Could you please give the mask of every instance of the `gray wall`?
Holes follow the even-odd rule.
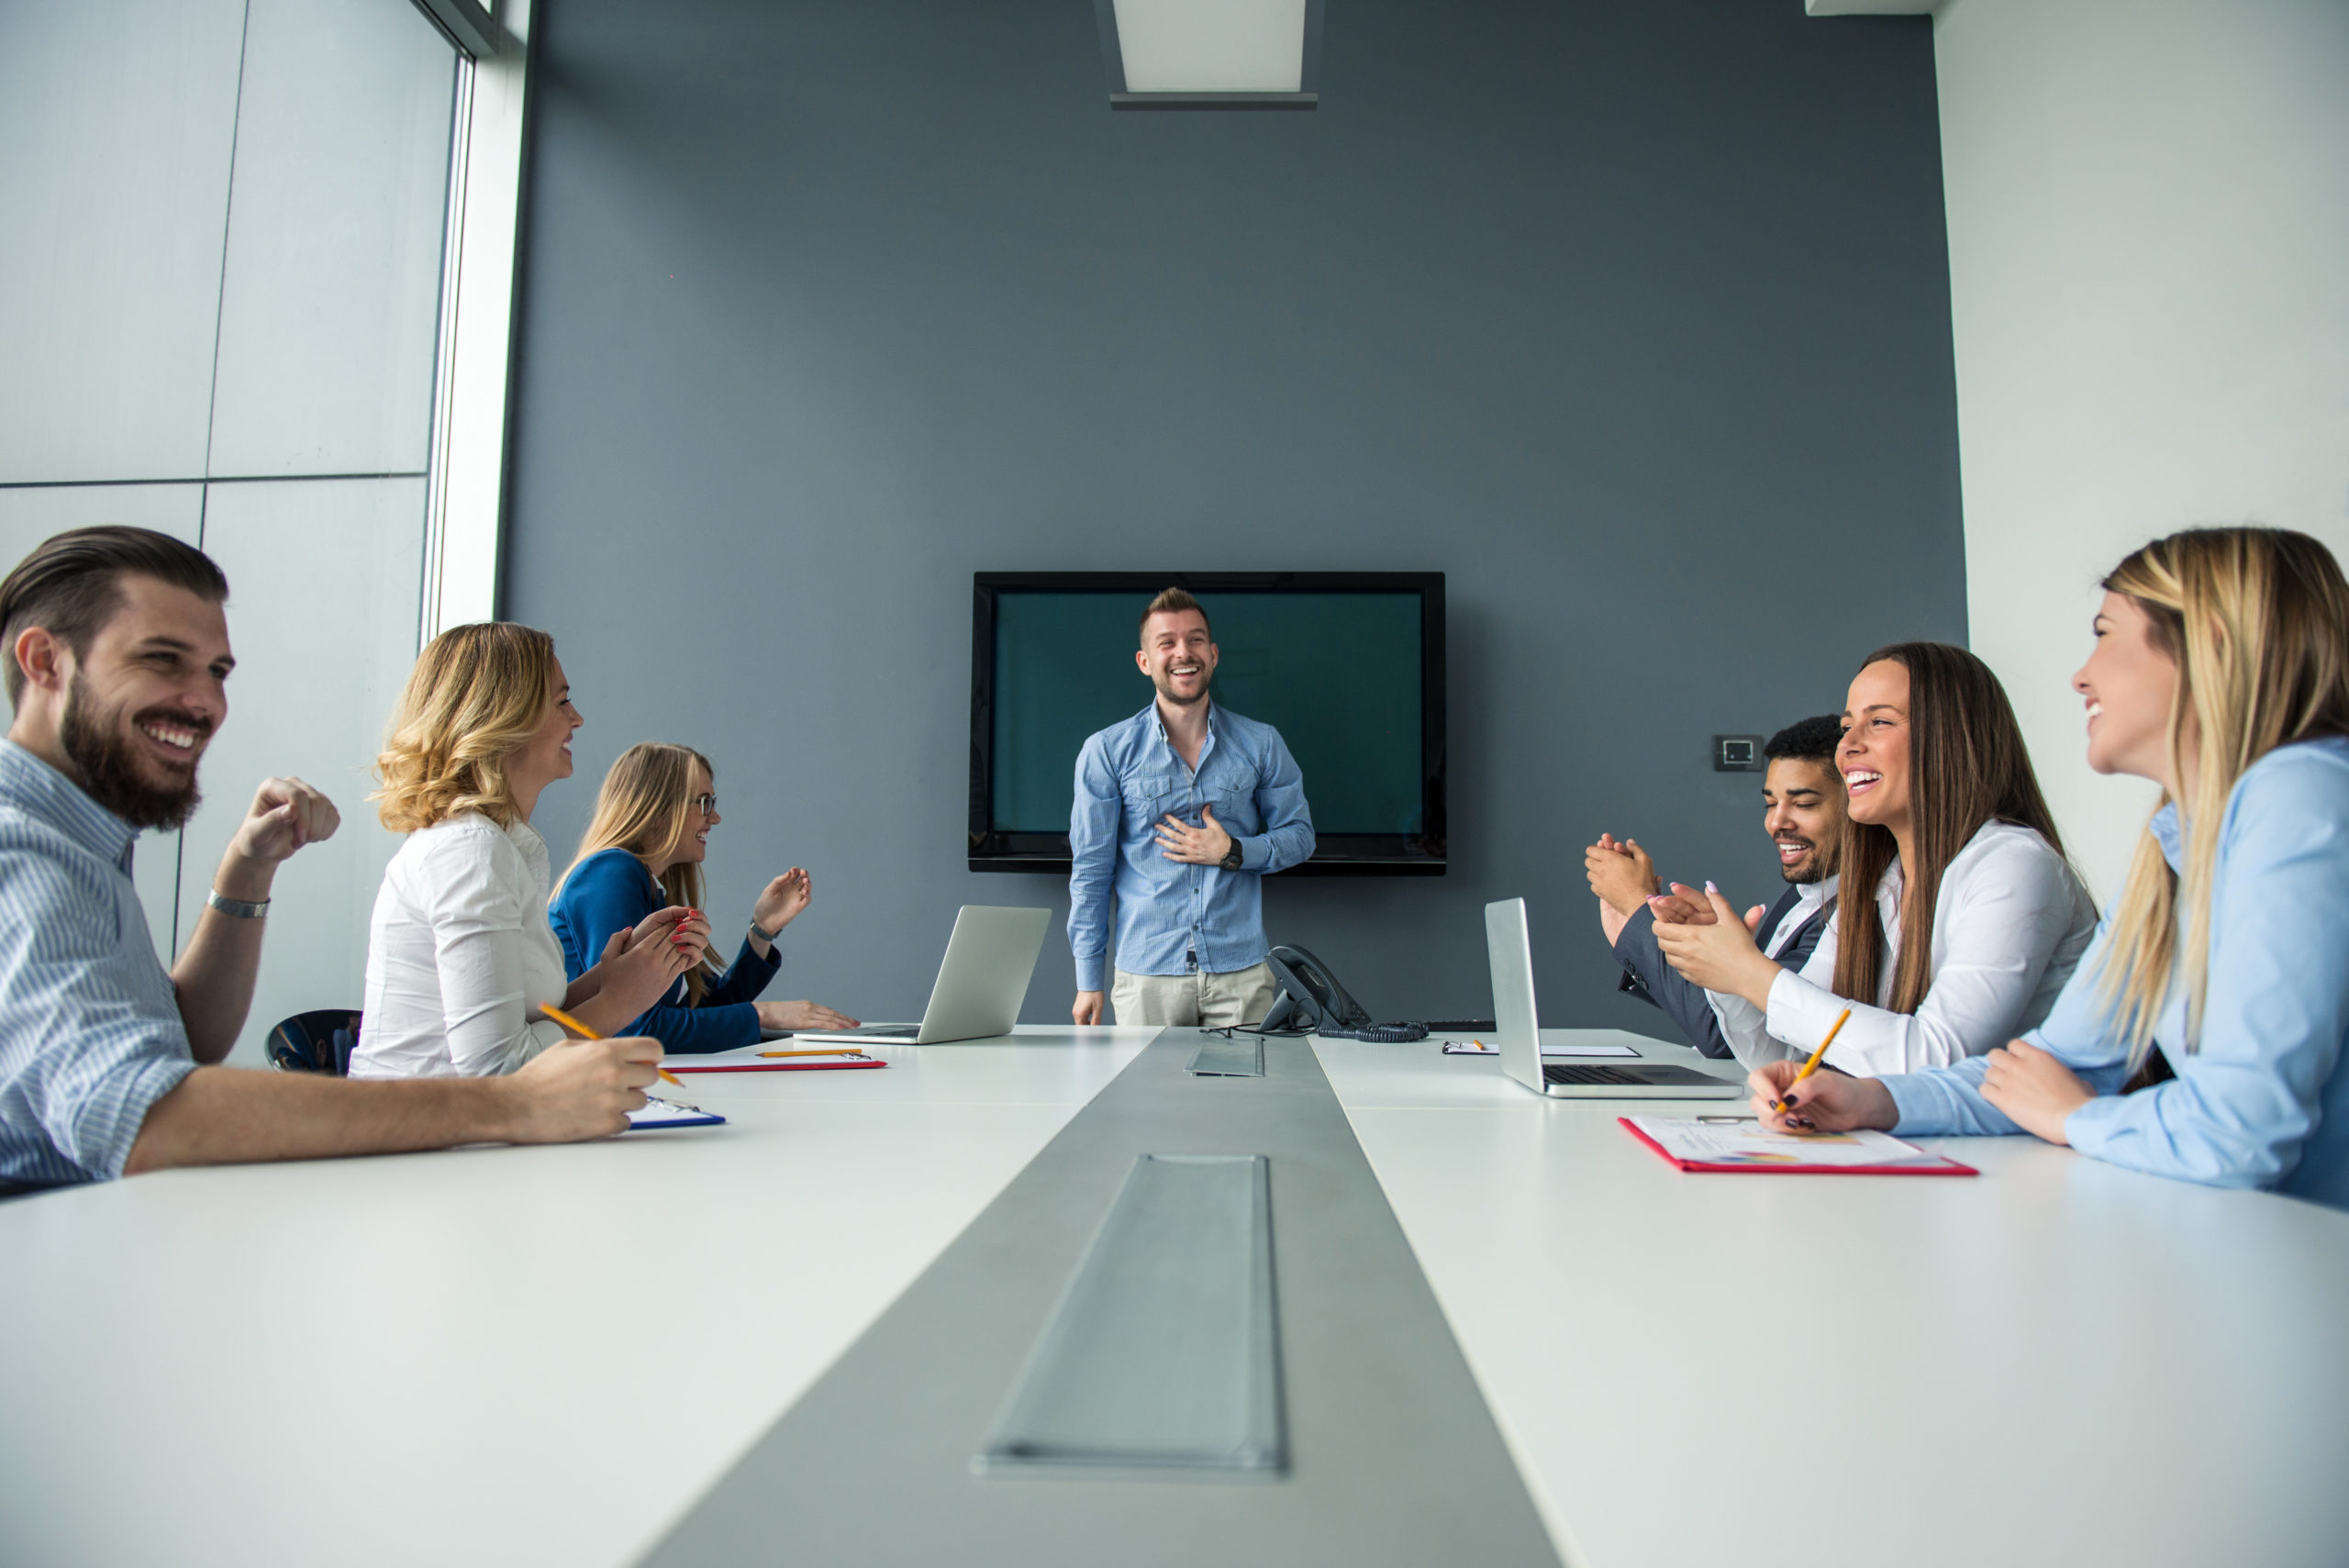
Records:
[[[969,573],[977,569],[1441,569],[1451,575],[1452,873],[1442,880],[1274,880],[1265,895],[1272,934],[1318,950],[1382,1017],[1486,1012],[1480,905],[1530,896],[1548,1020],[1652,1026],[1655,1014],[1618,997],[1581,872],[1581,848],[1602,829],[1635,833],[1677,873],[1758,899],[1776,889],[1750,776],[1709,772],[1708,739],[1837,708],[1857,656],[1890,638],[1965,633],[1950,325],[1931,38],[1923,19],[1806,20],[1795,0],[1458,6],[1353,0],[1330,6],[1319,112],[1112,114],[1089,6],[1077,0],[633,4],[555,0],[544,8],[525,273],[507,613],[555,631],[584,712],[577,780],[548,794],[540,824],[567,851],[610,758],[640,738],[695,743],[719,764],[713,899],[722,928],[740,921],[758,876],[803,862],[818,882],[774,995],[815,996],[871,1018],[915,1016],[958,903],[1066,904],[1063,883],[964,869]],[[1072,981],[1056,929],[1024,1016],[1064,1018]]]

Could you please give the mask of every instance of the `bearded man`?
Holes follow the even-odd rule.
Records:
[[[1087,738],[1077,761],[1072,817],[1071,939],[1078,990],[1071,1013],[1077,1024],[1100,1023],[1113,893],[1116,900],[1115,1018],[1118,1024],[1241,1026],[1261,1022],[1275,996],[1262,920],[1262,878],[1310,858],[1316,841],[1299,769],[1276,729],[1220,707],[1208,695],[1219,656],[1206,613],[1190,593],[1170,586],[1141,615],[1136,665],[1155,689],[1152,703],[1132,717]]]
[[[1846,794],[1833,757],[1843,729],[1839,717],[1825,716],[1803,719],[1771,737],[1765,747],[1764,819],[1786,886],[1779,899],[1766,910],[1756,906],[1744,917],[1759,946],[1775,960],[1796,970],[1813,953],[1835,907],[1841,845],[1846,826]],[[1604,834],[1586,852],[1586,877],[1598,903],[1602,931],[1624,970],[1618,987],[1664,1010],[1702,1054],[1724,1060],[1732,1056],[1712,997],[1665,963],[1653,929],[1658,904],[1672,920],[1709,924],[1715,917],[1703,894],[1676,883],[1666,894],[1649,855],[1635,841]]]
[[[222,1067],[250,1009],[276,867],[340,826],[333,803],[297,778],[264,780],[217,868],[205,911],[179,960],[167,970],[155,951],[130,872],[139,832],[180,827],[198,805],[197,772],[206,745],[228,715],[227,581],[208,556],[173,537],[135,528],[80,528],[45,540],[0,582],[0,675],[15,716],[0,751],[0,1194],[180,1165],[419,1150],[475,1141],[556,1141],[618,1132],[654,1075],[658,1041],[630,1039],[556,1047],[507,1079],[374,1083]]]

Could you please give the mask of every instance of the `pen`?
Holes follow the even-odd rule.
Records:
[[[864,1053],[860,1049],[850,1047],[835,1048],[780,1050],[763,1051],[757,1054],[763,1058],[786,1058],[819,1055],[843,1055],[863,1057]]]
[[[601,1035],[562,1010],[549,1005],[540,1005],[540,1011],[553,1021],[590,1040],[603,1040]],[[682,1087],[682,1081],[664,1068],[656,1068],[660,1077],[669,1083]]]
[[[1847,1007],[1842,1010],[1834,1023],[1788,1086],[1789,1093],[1794,1084],[1798,1084],[1814,1073],[1840,1029],[1850,1017],[1851,1009]],[[1773,1109],[1782,1109],[1786,1101],[1782,1099],[1773,1104]]]

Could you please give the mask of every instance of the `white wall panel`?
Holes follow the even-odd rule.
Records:
[[[427,464],[455,62],[449,46],[413,6],[392,0],[251,0],[225,282],[210,473],[216,475],[418,472]]]
[[[43,539],[67,529],[103,525],[122,525],[150,528],[193,543],[198,539],[204,490],[200,484],[39,486],[0,489],[0,572],[13,566]]]
[[[2304,529],[2349,555],[2349,4],[2316,0],[1949,0],[1935,23],[1965,502],[1971,643],[2008,684],[2063,831],[2100,897],[2117,891],[2153,792],[2095,775],[2085,765],[2082,709],[2067,681],[2087,651],[2098,576],[2147,539],[2197,523],[2255,522]]]
[[[262,777],[295,774],[329,795],[342,814],[336,838],[299,851],[279,873],[255,1001],[234,1060],[257,1065],[265,1031],[283,1017],[312,1008],[361,1006],[368,922],[377,884],[398,840],[381,828],[366,797],[385,718],[414,660],[425,485],[419,479],[215,484],[208,502],[206,546],[230,579],[229,625],[239,668],[230,683],[230,716],[211,745],[204,771],[207,802],[187,828],[181,929],[191,931],[215,868]]]
[[[194,543],[197,539],[202,504],[200,484],[168,485],[61,486],[0,490],[0,572],[11,568],[42,540],[69,528],[105,525],[145,527]],[[141,837],[134,856],[134,879],[157,951],[168,962],[173,953],[179,834],[148,834]]]
[[[6,214],[6,243],[0,243],[0,481],[179,478],[203,473],[244,0],[74,0],[71,3],[0,5],[0,214]]]

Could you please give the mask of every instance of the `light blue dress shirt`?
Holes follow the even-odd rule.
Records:
[[[150,1107],[195,1066],[171,978],[157,956],[130,873],[136,831],[28,751],[0,739],[0,1182],[41,1186],[119,1176]]]
[[[1153,702],[1139,715],[1088,738],[1077,760],[1071,826],[1073,862],[1069,930],[1079,991],[1103,991],[1111,892],[1116,893],[1116,967],[1134,974],[1222,973],[1253,967],[1268,951],[1262,922],[1262,875],[1300,863],[1313,853],[1315,839],[1299,769],[1275,729],[1210,703],[1208,730],[1195,774],[1171,745]],[[1207,806],[1241,848],[1241,871],[1167,861],[1157,844],[1152,828],[1168,814],[1198,827]]]
[[[2231,794],[2221,828],[2213,883],[2206,996],[2198,1048],[2187,1050],[2183,987],[2176,984],[2154,1033],[2177,1078],[2123,1097],[2127,1043],[2102,996],[2101,969],[2112,917],[2109,909],[2091,946],[2043,1025],[2021,1037],[2060,1058],[2100,1095],[2068,1117],[2065,1135],[2078,1151],[2132,1169],[2216,1185],[2273,1188],[2334,1207],[2349,1208],[2349,1073],[2338,1071],[2349,1026],[2349,740],[2327,739],[2277,748],[2248,769]],[[1898,1105],[1902,1135],[2016,1133],[2021,1129],[1979,1095],[1986,1060],[1978,1057],[1949,1068],[1882,1079]],[[2152,826],[2174,871],[2182,864],[2182,832],[2174,805],[2156,816]]]

